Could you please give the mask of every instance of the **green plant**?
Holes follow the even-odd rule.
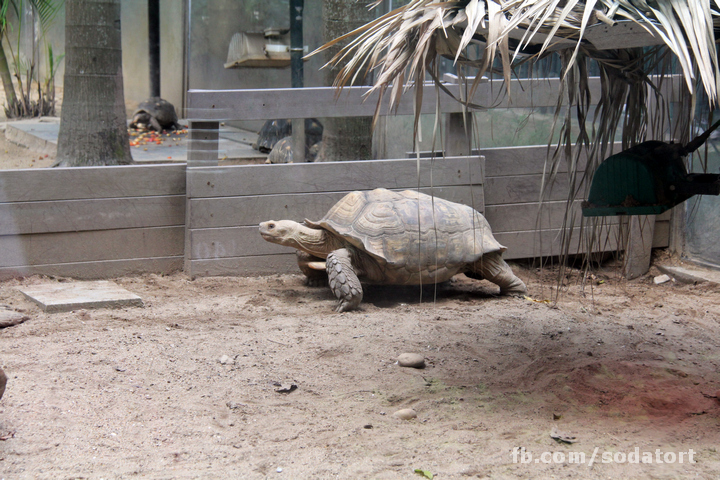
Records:
[[[35,117],[55,114],[55,88],[54,79],[58,66],[64,55],[57,56],[53,55],[52,46],[46,41],[46,34],[65,0],[0,0],[0,35],[6,39],[10,62],[3,46],[0,44],[0,74],[5,90],[6,98],[5,113],[7,117]],[[21,52],[22,12],[29,6],[32,20],[30,24],[33,30],[31,50],[27,56]],[[41,82],[36,62],[41,55],[41,45],[45,46],[46,76]],[[10,23],[8,12],[13,12],[16,23]],[[35,34],[36,19],[40,28],[39,36]],[[37,99],[33,99],[33,88],[36,88]]]

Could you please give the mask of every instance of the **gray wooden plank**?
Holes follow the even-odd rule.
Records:
[[[550,152],[547,145],[538,145],[534,146],[505,147],[485,148],[480,150],[480,155],[484,155],[486,159],[485,163],[486,167],[485,174],[488,177],[501,176],[509,176],[521,174],[541,174],[545,171],[545,167],[548,155],[552,156],[552,145]],[[564,173],[568,171],[566,162],[561,162],[558,172]],[[578,169],[580,171],[585,171],[586,158],[584,155]]]
[[[473,119],[472,114],[454,113],[446,114],[445,121],[445,138],[444,140],[445,154],[451,156],[472,155]]]
[[[199,260],[194,260],[190,262],[190,270],[189,274],[191,277],[206,276],[247,276],[281,274],[294,273],[300,274],[296,259],[296,255],[292,252],[291,254],[269,255]]]
[[[99,261],[53,264],[36,265],[17,267],[0,267],[0,280],[4,280],[35,275],[42,275],[74,278],[79,279],[99,279],[151,273],[170,273],[182,270],[183,256],[144,258],[125,260]]]
[[[293,194],[279,195],[255,195],[236,197],[219,197],[191,199],[190,217],[189,224],[191,229],[238,226],[256,226],[260,221],[287,219],[299,221],[306,219],[318,220],[338,201],[349,192],[333,192],[328,193]],[[482,213],[484,209],[482,185],[447,187],[422,188],[421,192],[452,201],[472,206]]]
[[[487,210],[491,205],[498,205],[514,203],[537,203],[540,198],[542,175],[516,175],[518,176],[486,177],[484,184],[485,206]],[[546,201],[566,200],[568,189],[568,174],[564,173],[560,173],[556,177],[555,181],[549,189],[544,199]]]
[[[219,130],[219,122],[189,121],[189,131],[187,148],[188,150],[187,158],[189,167],[202,166],[213,166],[218,164]]]
[[[278,118],[341,117],[374,115],[379,92],[368,94],[370,87],[346,87],[340,92],[332,86],[296,89],[199,90],[188,90],[188,118],[194,120],[262,120]],[[494,79],[479,85],[471,102],[489,108],[516,108],[555,107],[560,84],[558,77],[537,79],[512,79],[508,88],[509,95],[505,92],[502,79]],[[402,96],[396,110],[389,111],[386,98],[380,109],[380,115],[396,114],[403,115],[414,115],[414,95],[410,92]],[[425,85],[421,113],[435,113],[437,109],[435,85]],[[441,113],[463,112],[463,105],[441,90],[439,109]],[[677,90],[682,79],[681,75],[675,75],[663,82],[662,91],[668,99]],[[601,98],[600,77],[590,77],[589,84],[592,99]],[[457,99],[462,86],[451,84],[444,85]]]
[[[672,216],[672,209],[670,209],[656,216],[656,222],[665,221],[670,221],[670,220]]]
[[[337,117],[370,116],[374,114],[379,96],[377,92],[369,93],[370,87],[345,87],[340,93],[335,87],[319,87],[296,89],[194,90],[188,90],[188,118],[194,120],[263,120],[275,118]],[[510,96],[505,95],[502,79],[495,79],[479,85],[472,100],[474,104],[489,108],[505,108],[510,106],[517,108],[552,107],[556,105],[559,86],[559,78],[510,80]],[[395,110],[389,111],[386,100],[381,107],[380,114],[414,115],[414,94],[404,94]],[[422,113],[435,113],[437,109],[437,98],[434,85],[428,83],[425,87],[421,109]],[[463,112],[463,105],[441,90],[439,96],[439,109],[441,113]],[[594,98],[600,98],[600,77],[591,77],[589,83]],[[457,98],[461,98],[460,92],[465,86],[445,84],[446,89]]]
[[[191,230],[190,235],[190,256],[191,260],[261,255],[269,255],[294,252],[292,248],[271,243],[266,241],[260,236],[258,226],[244,226],[240,227],[231,227]]]
[[[215,228],[192,230],[191,235],[191,260],[217,259],[234,257],[272,255],[281,254],[295,251],[291,248],[267,242],[259,235],[257,226],[240,227]],[[499,242],[513,251],[508,254],[515,258],[529,258],[538,255],[559,255],[561,251],[560,238],[560,227],[550,229],[538,230],[533,229],[521,231],[498,231],[493,227],[493,234]],[[579,238],[579,228],[574,228],[573,233],[573,241],[570,246],[576,254]],[[618,223],[603,226],[603,232],[617,232]],[[614,238],[613,242],[603,248],[603,251],[612,250],[618,245]]]
[[[0,171],[0,202],[19,202],[36,201],[149,196],[185,194],[185,165],[145,165],[28,169]]]
[[[189,198],[272,194],[367,190],[379,187],[390,188],[411,188],[431,186],[482,184],[482,159],[477,157],[455,157],[441,160],[420,160],[420,177],[418,178],[418,161],[406,159],[267,165],[250,165],[194,168],[188,170],[188,194]]]
[[[563,250],[561,242],[560,229],[551,229],[540,231],[504,232],[495,234],[496,239],[508,249],[502,256],[506,259],[534,258],[540,256],[559,256]],[[617,250],[617,231],[619,226],[615,224],[603,229],[603,233],[599,248],[594,248],[594,251],[612,251]],[[585,242],[580,235],[580,228],[575,228],[572,232],[569,253],[573,254],[586,252]],[[582,242],[583,248],[579,248]]]
[[[190,261],[192,276],[261,275],[284,273],[299,273],[295,255],[290,248],[291,253],[268,254],[237,257],[227,257],[200,259]],[[497,235],[499,241],[509,249],[503,255],[506,260],[529,258],[540,256],[558,256],[561,252],[561,247],[558,241],[559,230],[548,230],[541,232],[530,231],[522,232],[508,232]],[[608,241],[604,246],[603,251],[611,251],[617,248],[617,225],[611,225]],[[580,239],[576,228],[571,246],[571,253],[577,253]]]
[[[186,195],[143,197],[130,197],[110,199],[95,199],[6,203],[0,203],[0,235],[44,233],[115,229],[163,226],[184,225]]]
[[[543,202],[542,207],[539,202],[498,205],[491,205],[486,207],[485,215],[495,233],[505,232],[553,229],[562,228],[565,217],[566,207],[566,201],[553,201],[551,202]],[[579,226],[581,221],[581,200],[574,201],[569,219]],[[619,222],[618,217],[607,217],[603,219],[607,225]]]
[[[50,264],[161,257],[184,255],[184,227],[180,226],[166,227],[78,232],[53,233],[32,235],[9,235],[0,237],[0,267],[11,267]]]

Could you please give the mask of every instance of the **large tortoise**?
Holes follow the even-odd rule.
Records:
[[[316,222],[307,220],[302,224],[289,220],[262,222],[260,226],[260,233],[265,240],[298,249],[301,270],[310,278],[318,276],[312,270],[322,268],[322,259],[326,259],[325,268],[331,289],[340,302],[335,311],[341,312],[357,308],[363,297],[361,282],[376,284],[411,285],[428,284],[446,281],[458,273],[464,273],[471,278],[486,279],[498,285],[502,294],[518,295],[526,293],[526,286],[512,271],[502,257],[505,248],[495,240],[487,221],[481,214],[470,207],[409,190],[398,192],[380,189],[350,193],[333,206],[322,219]]]
[[[174,106],[166,100],[159,97],[152,97],[147,100],[139,104],[138,109],[134,112],[132,120],[130,124],[130,128],[140,128],[153,129],[159,132],[166,130],[173,130],[181,128],[178,122],[178,118]]]

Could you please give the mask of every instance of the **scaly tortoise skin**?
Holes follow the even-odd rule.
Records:
[[[487,221],[481,214],[470,207],[410,190],[395,192],[384,189],[377,189],[370,191],[349,193],[329,210],[323,218],[316,222],[307,220],[302,224],[289,220],[262,222],[259,228],[264,240],[298,249],[300,269],[311,279],[318,277],[311,270],[319,268],[323,258],[330,287],[339,301],[336,311],[342,312],[358,308],[363,296],[361,283],[403,285],[429,284],[446,281],[458,273],[464,273],[472,278],[486,279],[498,285],[502,294],[519,295],[526,293],[526,286],[512,271],[501,257],[506,248],[495,240]]]

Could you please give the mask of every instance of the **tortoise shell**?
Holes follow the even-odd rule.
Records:
[[[398,192],[382,189],[376,189],[371,191],[350,193],[333,206],[322,219],[316,222],[306,220],[306,225],[315,228],[322,228],[338,236],[361,252],[366,252],[373,257],[378,264],[384,267],[387,283],[422,283],[448,279],[489,252],[505,252],[505,247],[498,243],[493,236],[487,220],[478,212],[468,206],[409,190]]]
[[[166,100],[159,97],[151,97],[145,101],[141,102],[133,115],[133,121],[130,126],[135,128],[140,124],[147,124],[149,121],[149,117],[155,118],[162,129],[173,129],[179,127],[178,123],[178,117],[174,106]]]

